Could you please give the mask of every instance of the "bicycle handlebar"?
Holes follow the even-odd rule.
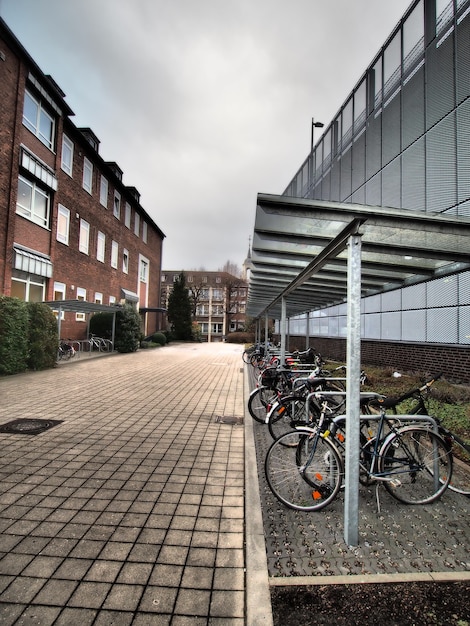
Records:
[[[395,408],[399,404],[405,400],[413,397],[417,394],[420,394],[430,388],[435,381],[442,377],[443,373],[444,372],[440,372],[432,377],[421,386],[414,389],[400,396],[396,397],[392,397],[377,399],[377,401],[382,407],[387,408]]]

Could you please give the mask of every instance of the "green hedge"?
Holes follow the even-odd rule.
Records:
[[[25,302],[19,299],[0,295],[0,375],[11,375],[26,371],[28,369],[38,370],[53,367],[56,363],[58,344],[57,322],[50,308],[42,303]]]

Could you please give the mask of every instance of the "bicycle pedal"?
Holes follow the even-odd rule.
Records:
[[[401,486],[402,483],[401,482],[399,479],[394,479],[390,480],[390,485],[391,483],[392,487],[397,487]]]

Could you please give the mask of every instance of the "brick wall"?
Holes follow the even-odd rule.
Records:
[[[361,345],[361,366],[374,365],[389,367],[399,371],[420,371],[432,374],[442,371],[448,380],[460,383],[470,383],[470,346],[465,346],[438,344],[419,344],[362,340]],[[339,338],[326,338],[312,337],[309,344],[322,354],[325,359],[341,361],[346,361],[346,340]],[[305,337],[289,337],[289,351],[294,349],[305,350]]]

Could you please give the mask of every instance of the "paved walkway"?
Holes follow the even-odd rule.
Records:
[[[0,378],[0,625],[5,626],[113,626],[169,625],[272,626],[270,591],[271,586],[410,580],[470,580],[470,499],[447,492],[439,502],[426,507],[405,507],[383,494],[379,514],[373,490],[361,493],[360,546],[351,549],[343,541],[343,497],[318,514],[304,514],[287,509],[274,499],[264,479],[263,458],[270,441],[268,430],[248,417],[241,426],[250,384],[249,369],[243,374],[240,346],[228,344],[183,344],[126,355],[118,354],[72,360],[53,370]],[[51,429],[36,435],[1,432],[2,425],[23,418],[22,428],[29,428],[34,420],[51,420]]]
[[[230,418],[244,417],[244,387],[240,346],[225,344],[188,344],[67,363],[54,370],[26,374],[0,379],[0,426],[19,418],[63,421],[39,435],[0,433],[0,624],[5,625],[71,626],[225,624],[246,624],[244,537],[244,431],[239,419],[232,425]]]

